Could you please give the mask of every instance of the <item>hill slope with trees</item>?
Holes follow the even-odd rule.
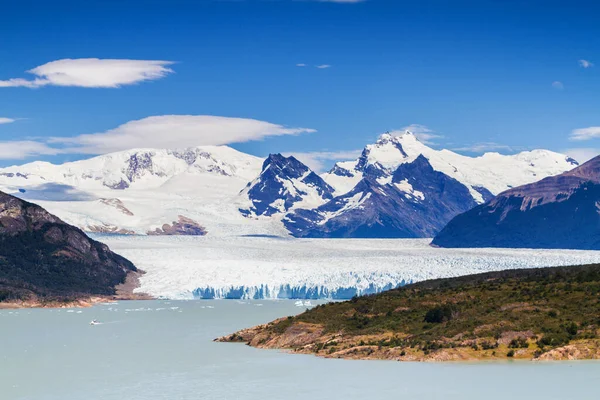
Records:
[[[421,282],[379,294],[355,298],[350,301],[318,306],[295,317],[282,318],[268,324],[244,330],[216,340],[227,342],[244,342],[259,348],[276,348],[328,357],[366,359],[389,359],[405,361],[434,361],[508,359],[583,359],[600,358],[600,264],[594,265],[505,271]]]

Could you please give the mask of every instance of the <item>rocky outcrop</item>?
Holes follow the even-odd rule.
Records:
[[[87,232],[94,233],[120,234],[118,235],[134,235],[135,231],[127,229],[112,225],[105,224],[97,225],[88,225],[82,228]]]
[[[120,199],[116,198],[102,198],[99,200],[102,204],[116,208],[118,210],[122,213],[128,216],[132,216],[134,215],[124,204]]]
[[[115,293],[115,286],[124,282],[128,273],[136,270],[135,266],[125,258],[114,253],[105,245],[89,238],[79,229],[65,223],[39,206],[0,192],[0,301],[41,296],[63,298],[73,298],[92,295],[111,295]]]
[[[150,235],[163,235],[167,236],[178,235],[199,236],[203,236],[207,234],[206,229],[197,222],[185,216],[179,215],[178,217],[178,221],[173,221],[172,224],[163,224],[161,228],[157,228],[153,231],[148,231],[147,234]]]

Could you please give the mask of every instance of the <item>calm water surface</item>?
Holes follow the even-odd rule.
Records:
[[[237,399],[428,399],[460,400],[469,399],[599,399],[600,362],[529,363],[517,362],[479,364],[439,364],[333,360],[254,349],[244,345],[213,343],[212,339],[239,329],[302,311],[291,301],[238,302],[234,301],[138,301],[98,306],[90,309],[56,310],[0,310],[0,400],[30,399],[34,400]],[[91,319],[98,319],[103,325],[89,326]]]

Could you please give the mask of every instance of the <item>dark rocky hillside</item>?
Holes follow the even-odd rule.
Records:
[[[435,237],[432,244],[443,247],[502,247],[525,248],[555,248],[600,250],[600,156],[568,172],[503,192],[490,201],[456,217]]]
[[[115,286],[125,282],[128,273],[136,271],[136,267],[130,261],[112,252],[106,245],[91,239],[79,229],[65,223],[39,206],[0,192],[0,301],[10,301],[29,300],[37,298],[58,299],[75,299],[92,295],[115,295]]]

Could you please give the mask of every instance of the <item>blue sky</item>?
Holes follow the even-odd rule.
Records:
[[[600,7],[589,1],[369,1],[343,3],[320,1],[140,1],[103,1],[94,5],[62,1],[34,1],[3,5],[3,19],[0,29],[0,166],[41,159],[56,162],[74,160],[132,145],[186,146],[192,144],[217,144],[234,142],[233,147],[262,157],[271,152],[315,153],[326,166],[337,158],[348,157],[383,132],[418,124],[420,132],[428,132],[433,145],[475,155],[486,150],[509,153],[538,147],[567,152],[581,159],[600,152],[600,45]],[[229,117],[233,120],[197,118],[144,118],[179,115]],[[132,60],[165,60],[164,64],[136,65]],[[67,60],[96,59],[80,65]],[[102,64],[103,60],[121,60],[115,64]],[[241,136],[229,130],[249,130]],[[226,126],[209,130],[224,120]],[[37,75],[25,72],[38,67]]]

